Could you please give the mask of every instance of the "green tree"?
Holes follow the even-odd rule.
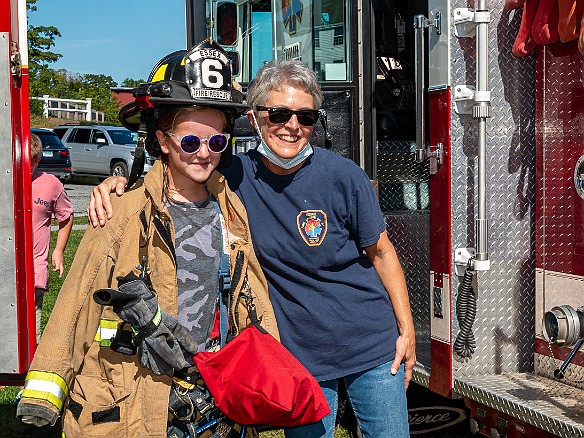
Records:
[[[57,70],[50,68],[48,64],[55,62],[63,56],[50,50],[55,44],[55,38],[62,36],[55,26],[36,26],[29,25],[27,30],[29,51],[29,92],[31,97],[47,95],[54,97],[66,99],[92,99],[92,109],[105,113],[105,124],[119,124],[117,116],[120,105],[118,99],[112,99],[110,89],[118,86],[112,77],[101,74],[84,74],[72,73],[62,69]],[[42,115],[43,111],[42,102],[30,99],[30,114]],[[144,81],[126,78],[121,86],[134,87]],[[37,10],[37,0],[27,0],[27,11],[31,13]]]
[[[50,50],[55,44],[55,38],[61,36],[59,30],[53,26],[36,26],[28,25],[27,32],[29,59],[29,92],[30,96],[40,96],[53,93],[56,88],[63,83],[63,75],[49,68],[48,64],[56,61],[63,56]],[[32,99],[30,101],[30,110],[31,114],[42,115],[43,109],[42,102]],[[29,13],[37,11],[36,0],[27,0],[26,6]]]
[[[47,65],[49,63],[55,62],[62,57],[62,55],[49,50],[55,45],[55,38],[61,36],[59,30],[53,26],[36,26],[28,25],[27,31],[29,55],[29,70],[31,67],[35,69],[43,65]],[[36,4],[38,0],[27,0],[27,11],[31,12],[35,12],[37,8]]]
[[[104,112],[105,116],[105,123],[112,124],[119,124],[118,117],[118,113],[120,106],[117,100],[114,101],[111,96],[111,87],[117,87],[117,84],[112,77],[101,74],[87,74],[83,75],[76,75],[79,82],[79,98],[92,98],[92,108]]]
[[[146,82],[145,80],[137,80],[129,78],[125,78],[121,84],[121,87],[134,88],[138,87],[140,84]]]

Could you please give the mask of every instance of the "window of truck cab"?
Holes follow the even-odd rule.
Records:
[[[240,59],[240,69],[234,79],[241,83],[248,83],[263,64],[274,59],[282,60],[299,59],[315,72],[319,81],[351,81],[350,36],[350,23],[348,22],[349,0],[229,0],[217,1],[211,0],[213,17],[208,20],[214,24],[212,33],[218,42],[228,51],[238,51]]]

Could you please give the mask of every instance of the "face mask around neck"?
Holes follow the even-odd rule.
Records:
[[[271,150],[264,140],[260,130],[255,115],[252,110],[252,116],[261,139],[261,143],[256,149],[258,152],[273,164],[283,169],[288,170],[293,168],[300,164],[310,156],[314,152],[312,147],[308,142],[306,145],[296,156],[288,159],[283,158],[279,156]]]

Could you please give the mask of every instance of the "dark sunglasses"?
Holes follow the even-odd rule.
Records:
[[[230,134],[220,133],[214,134],[205,138],[201,138],[195,135],[186,135],[182,137],[170,132],[164,132],[164,134],[179,140],[182,151],[187,154],[194,154],[198,152],[203,142],[207,142],[207,145],[210,152],[219,153],[225,151],[229,143]]]
[[[296,115],[298,121],[301,125],[308,126],[312,126],[319,120],[319,111],[307,109],[305,110],[292,110],[284,108],[257,106],[257,111],[267,111],[268,115],[269,121],[276,124],[284,124],[288,122],[293,115]]]

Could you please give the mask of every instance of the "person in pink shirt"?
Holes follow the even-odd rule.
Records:
[[[42,306],[43,298],[48,286],[49,275],[48,270],[48,257],[50,241],[51,220],[54,215],[59,227],[56,244],[51,256],[51,262],[54,271],[59,271],[59,279],[64,275],[64,252],[73,224],[73,207],[62,184],[56,176],[35,170],[42,156],[42,144],[40,138],[32,132],[30,142],[31,146],[32,184],[32,200],[33,251],[34,263],[35,286],[36,326],[37,343],[40,343]]]

